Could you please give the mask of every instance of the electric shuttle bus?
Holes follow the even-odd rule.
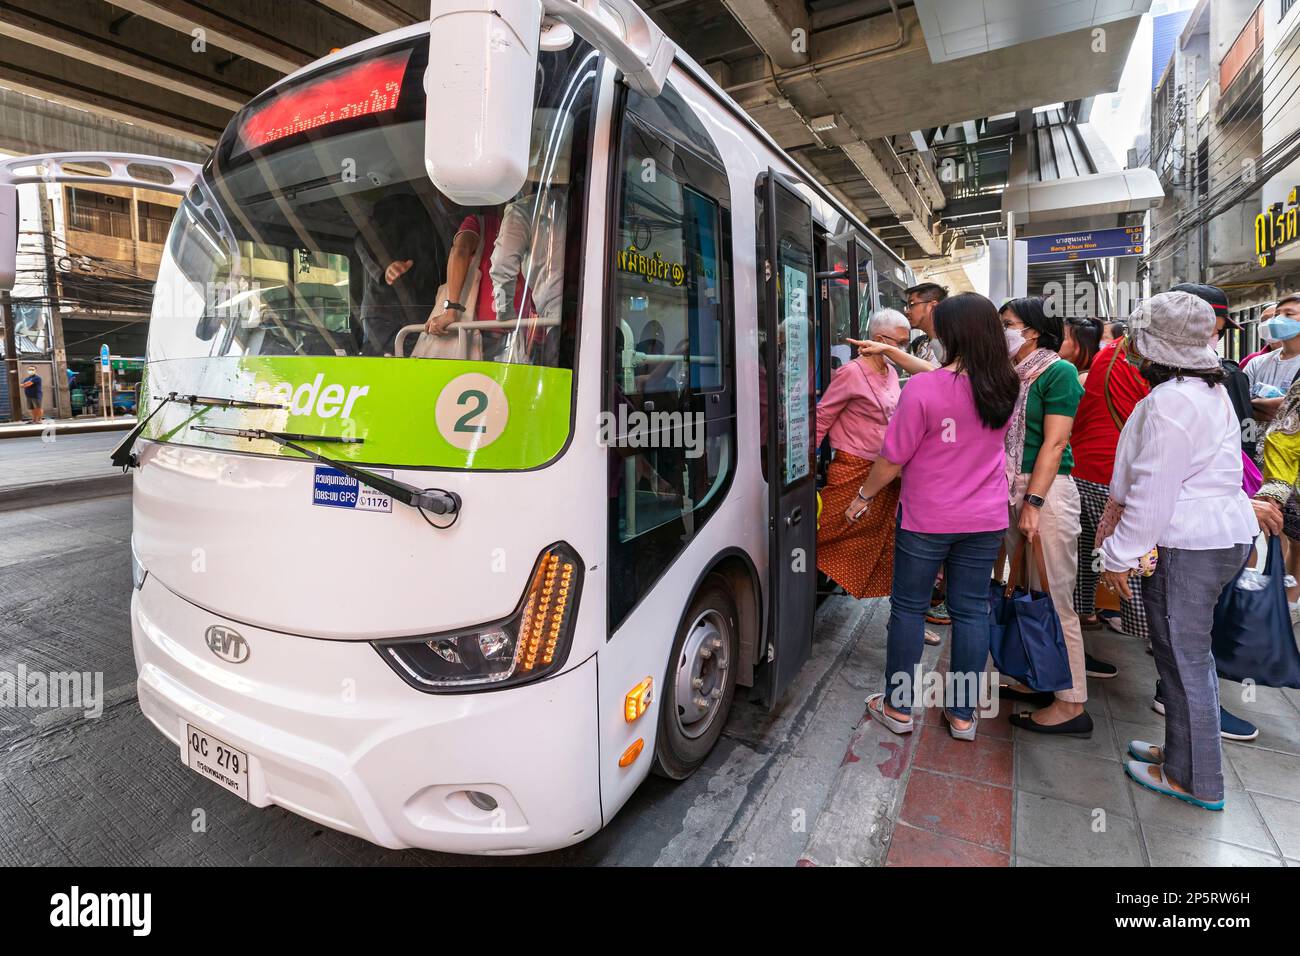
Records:
[[[873,308],[900,302],[911,275],[903,263],[828,195],[627,0],[511,0],[435,2],[430,21],[340,50],[284,79],[238,113],[201,169],[165,163],[183,195],[157,277],[139,425],[114,454],[134,475],[132,636],[141,709],[193,770],[256,806],[274,805],[380,845],[475,853],[526,853],[562,847],[589,837],[613,817],[651,770],[680,780],[699,767],[720,735],[736,690],[775,706],[809,653],[816,596],[815,395],[829,378],[837,342],[862,332]],[[138,175],[110,156],[110,179]]]

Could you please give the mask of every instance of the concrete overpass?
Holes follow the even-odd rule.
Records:
[[[972,206],[987,207],[989,190],[1005,185],[1012,139],[999,131],[1008,116],[1024,135],[1032,108],[1054,103],[1079,104],[1116,88],[1139,19],[1151,0],[683,0],[638,0],[650,15],[805,166],[909,260],[937,257],[952,251]],[[426,18],[428,0],[0,0],[0,88],[0,149],[15,151],[85,148],[142,150],[193,160],[214,142],[234,111],[281,76],[340,46]],[[945,159],[966,148],[978,161],[984,198],[972,197],[970,184],[946,176]],[[951,224],[944,216],[950,206],[958,213]]]

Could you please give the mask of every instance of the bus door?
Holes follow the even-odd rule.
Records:
[[[769,534],[767,644],[766,687],[756,677],[756,689],[765,696],[769,708],[774,708],[810,654],[816,594],[816,502],[814,464],[815,408],[813,299],[816,287],[812,210],[808,202],[779,174],[770,170],[764,182],[763,248],[759,263],[760,277],[765,281],[761,356],[765,363],[766,407],[764,445],[769,494]]]

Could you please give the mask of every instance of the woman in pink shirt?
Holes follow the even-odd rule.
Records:
[[[988,591],[993,566],[1009,521],[1005,436],[1020,390],[996,307],[982,295],[967,293],[947,298],[937,306],[934,318],[937,337],[944,343],[946,364],[940,369],[910,377],[888,427],[877,464],[846,515],[851,522],[875,513],[881,491],[898,475],[902,478],[885,673],[886,692],[868,697],[867,712],[897,734],[913,730],[914,679],[923,651],[924,619],[938,567],[945,566],[948,607],[952,621],[950,669],[956,679],[946,682],[945,716],[953,738],[973,741],[976,729],[973,698],[955,696],[960,689],[976,690],[989,654]]]
[[[837,370],[817,406],[817,446],[828,435],[835,455],[828,468],[827,483],[821,492],[823,506],[817,534],[817,567],[857,599],[889,595],[893,576],[894,525],[892,516],[898,497],[898,482],[891,483],[881,493],[880,507],[870,520],[852,523],[843,514],[872,469],[900,394],[898,373],[882,354],[857,357]],[[910,326],[905,316],[888,308],[872,315],[867,330],[871,340],[901,348],[908,343]]]

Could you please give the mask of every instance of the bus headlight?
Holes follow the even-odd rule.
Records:
[[[392,668],[411,686],[428,693],[495,688],[520,684],[552,673],[562,667],[570,649],[584,567],[573,549],[562,541],[545,549],[537,560],[516,610],[506,619],[464,631],[375,641],[373,645]]]

